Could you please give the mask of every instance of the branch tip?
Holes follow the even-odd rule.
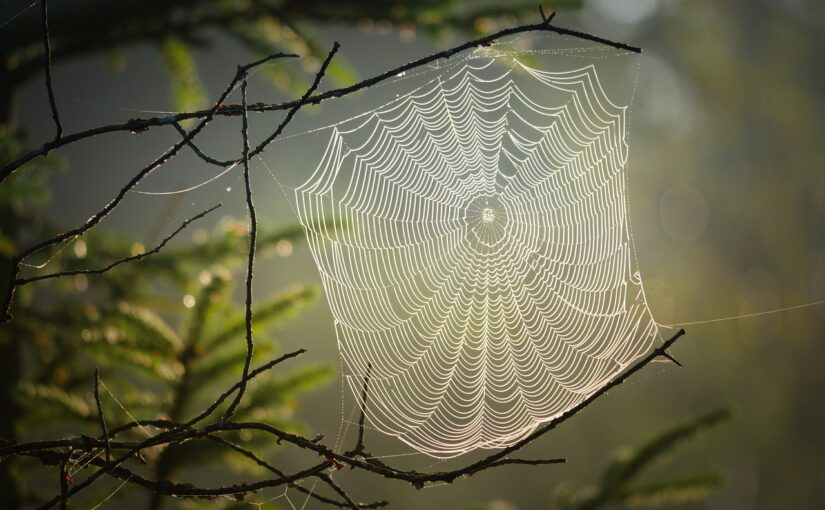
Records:
[[[665,358],[677,365],[680,369],[683,365],[675,358],[669,353],[666,351],[662,351],[660,355]]]

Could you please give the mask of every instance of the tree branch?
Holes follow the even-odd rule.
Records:
[[[95,371],[95,375],[94,396],[98,413],[98,419],[99,423],[105,443],[105,457],[107,465],[111,460],[111,445],[107,426],[101,402],[99,390],[100,380],[99,370],[96,366]]]
[[[250,238],[246,279],[245,321],[247,350],[240,385],[236,397],[224,414],[224,420],[229,420],[242,398],[246,388],[246,382],[254,348],[252,325],[254,262],[257,233],[257,219],[253,201],[251,182],[249,172],[249,158],[263,151],[265,147],[280,135],[304,103],[300,102],[293,106],[273,133],[257,146],[254,152],[250,153],[248,134],[248,116],[246,90],[247,84],[246,69],[239,67],[239,74],[243,73],[241,90],[242,102],[242,113],[243,161],[246,201],[250,222]],[[333,57],[341,46],[336,42],[318,71],[313,82],[304,95],[302,99],[309,98],[319,85]],[[257,65],[267,60],[257,61]]]
[[[61,139],[63,132],[63,127],[60,120],[53,89],[51,71],[52,55],[49,32],[48,15],[48,4],[47,0],[41,0],[41,20],[45,62],[44,64],[45,80],[52,117],[56,126],[56,135],[55,140]]]
[[[351,457],[358,455],[368,457],[365,451],[364,436],[365,418],[366,420],[368,393],[368,386],[371,374],[372,366],[371,362],[368,362],[367,369],[364,379],[359,408],[361,409],[358,425],[358,432],[356,446],[351,450],[345,453],[346,456]]]
[[[510,465],[540,465],[561,463],[563,459],[528,460],[509,458],[508,456],[541,437],[580,412],[664,353],[685,333],[681,330],[672,337],[603,386],[599,390],[570,410],[542,426],[519,442],[464,467],[453,470],[423,473],[398,469],[372,459],[337,453],[322,444],[263,423],[238,423],[221,420],[199,429],[194,429],[185,424],[138,442],[112,442],[110,447],[128,451],[96,472],[64,494],[55,497],[42,508],[48,508],[84,489],[100,476],[114,471],[124,462],[143,449],[164,444],[203,438],[218,432],[252,430],[264,432],[302,449],[314,452],[326,459],[321,470],[317,465],[307,476],[315,476],[323,470],[338,463],[382,476],[407,482],[421,489],[426,483],[442,482],[451,483],[460,477],[469,476],[485,470]],[[15,454],[33,454],[41,451],[70,446],[86,449],[100,447],[105,443],[96,439],[82,437],[68,440],[45,441],[6,446],[0,449],[0,456]],[[233,486],[232,490],[247,492],[266,487],[286,484],[297,480],[296,475],[276,480],[269,480]],[[175,486],[173,493],[179,495],[215,495],[226,489],[206,489],[201,492],[189,490],[184,486]],[[241,383],[237,383],[220,397],[210,408],[214,410],[222,398],[238,388]],[[250,379],[266,367],[275,365],[276,360],[249,374]],[[208,411],[198,416],[209,415]]]
[[[113,262],[101,268],[63,271],[27,278],[19,278],[13,282],[15,286],[21,286],[38,281],[50,279],[78,275],[84,275],[103,274],[120,265],[131,262],[134,262],[157,253],[161,251],[166,245],[170,241],[193,222],[220,208],[223,205],[219,203],[186,220],[174,231],[166,237],[157,245],[151,250],[135,255],[123,258]]]
[[[317,104],[332,98],[339,98],[372,86],[391,78],[402,72],[417,68],[442,59],[448,59],[458,53],[471,49],[488,45],[499,39],[516,34],[539,31],[548,31],[605,45],[621,50],[640,53],[641,48],[613,41],[580,31],[551,25],[553,15],[539,23],[523,25],[502,30],[457,46],[413,61],[357,83],[303,99],[274,104],[253,105],[247,110],[258,112],[287,110],[297,105]],[[0,184],[25,163],[54,149],[84,139],[108,133],[123,131],[132,132],[141,132],[152,127],[173,124],[187,119],[202,118],[217,114],[209,110],[186,112],[144,119],[132,119],[126,123],[108,125],[83,131],[49,142],[23,155],[8,164],[0,170]],[[235,116],[242,113],[240,106],[232,106],[219,111],[217,115]]]
[[[246,202],[250,225],[248,255],[245,290],[246,291],[245,312],[246,354],[239,388],[235,398],[224,414],[224,420],[228,420],[232,415],[241,401],[246,388],[246,383],[253,354],[254,347],[253,332],[253,291],[254,263],[258,228],[249,168],[249,156],[250,148],[248,134],[247,94],[247,80],[246,71],[238,71],[243,73],[241,88],[242,105],[243,109],[242,124],[243,152],[243,173],[245,188]]]
[[[153,126],[172,125],[182,137],[178,142],[147,166],[139,170],[120,190],[111,201],[80,226],[26,248],[12,258],[11,284],[0,308],[0,321],[8,320],[15,287],[40,280],[82,274],[102,274],[121,264],[134,261],[158,252],[190,223],[218,208],[220,204],[187,220],[149,252],[119,260],[99,269],[64,271],[28,278],[19,278],[21,263],[28,257],[46,248],[83,234],[105,218],[140,181],[188,146],[206,163],[224,167],[242,164],[246,202],[250,225],[246,272],[245,318],[246,354],[240,379],[222,393],[200,413],[185,423],[162,419],[131,422],[109,430],[105,418],[99,392],[100,378],[96,369],[94,395],[101,434],[98,438],[86,436],[15,444],[3,441],[0,456],[29,455],[45,463],[60,465],[61,491],[40,508],[67,507],[69,499],[103,476],[118,478],[160,494],[187,497],[241,496],[265,488],[284,486],[296,489],[322,503],[342,508],[378,508],[387,502],[358,503],[330,476],[329,471],[345,466],[388,478],[404,481],[420,489],[429,483],[453,481],[485,470],[514,465],[536,466],[563,463],[565,459],[521,459],[510,456],[580,412],[658,357],[675,360],[667,351],[684,333],[683,329],[609,381],[570,410],[542,425],[516,443],[457,469],[424,473],[392,467],[368,454],[365,444],[365,426],[372,364],[368,364],[359,403],[361,410],[355,447],[343,453],[336,452],[316,439],[309,439],[266,423],[230,421],[243,398],[249,381],[280,363],[304,353],[304,349],[288,353],[251,371],[254,348],[253,325],[253,283],[258,228],[249,163],[250,157],[260,154],[282,134],[301,107],[344,96],[375,85],[399,74],[477,47],[487,46],[496,40],[507,36],[534,31],[550,31],[634,52],[640,49],[585,33],[551,25],[555,12],[548,17],[540,6],[541,23],[509,28],[416,60],[346,87],[316,94],[329,65],[340,46],[335,43],[306,92],[298,99],[276,104],[248,104],[248,70],[274,59],[295,56],[279,53],[239,67],[234,77],[210,109],[147,119],[134,119],[124,124],[105,126],[63,137],[51,83],[49,42],[46,0],[41,0],[43,8],[43,35],[46,54],[46,79],[53,116],[58,128],[57,138],[26,154],[0,170],[0,183],[28,161],[53,149],[87,138],[117,131],[139,132]],[[123,465],[147,449],[198,440],[208,440],[239,453],[276,476],[271,478],[219,487],[203,488],[167,480],[147,480]],[[319,456],[323,459],[293,474],[287,474],[251,451],[227,439],[224,434],[239,431],[257,431],[274,437],[277,441]],[[243,143],[241,159],[222,161],[207,156],[195,143],[196,138],[213,118],[220,115],[242,115],[241,134]],[[69,486],[66,470],[67,455],[65,449],[89,452],[105,450],[105,460],[93,456],[89,463],[99,468],[79,483]],[[275,130],[254,148],[250,145],[248,112],[282,111],[287,113]],[[160,430],[148,438],[130,441],[112,440],[116,435],[141,425],[151,425]],[[341,499],[334,499],[309,491],[297,482],[316,477]],[[194,426],[212,415],[233,394],[232,400],[220,418],[199,428]],[[226,100],[240,83],[241,105],[226,105]],[[200,119],[195,128],[187,132],[178,122],[188,119]],[[112,459],[112,451],[118,451],[118,456]]]

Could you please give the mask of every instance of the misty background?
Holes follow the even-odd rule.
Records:
[[[825,11],[814,1],[596,1],[559,13],[553,22],[643,47],[630,129],[629,203],[639,267],[654,318],[661,324],[680,324],[764,311],[825,299],[825,67]],[[502,469],[419,491],[401,482],[382,481],[357,473],[340,474],[359,499],[390,499],[393,508],[549,508],[560,486],[588,484],[622,445],[637,443],[674,422],[719,406],[731,406],[734,418],[660,467],[664,473],[710,468],[724,475],[724,485],[704,502],[687,504],[685,508],[741,509],[814,508],[821,504],[825,473],[825,404],[821,394],[825,378],[825,306],[758,317],[685,326],[688,335],[672,350],[682,369],[666,362],[652,364],[617,390],[525,450],[524,457],[567,457],[567,465]],[[120,47],[118,57],[99,53],[55,61],[52,80],[67,133],[173,110],[168,74],[151,43]],[[117,133],[61,148],[68,170],[51,175],[52,199],[38,213],[66,225],[77,225],[107,202],[131,175],[179,138],[174,129],[154,129],[140,135]],[[371,22],[343,24],[332,21],[308,25],[322,43],[322,55],[335,39],[355,75],[366,77],[455,44],[469,36],[453,31],[433,37],[413,27]],[[217,201],[225,203],[219,215],[245,218],[242,175],[237,169],[193,193],[165,196],[131,195],[103,226],[150,246],[164,232]],[[276,335],[283,351],[305,346],[309,352],[299,363],[328,363],[337,370],[328,384],[301,399],[297,414],[306,424],[306,435],[336,436],[344,413],[348,418],[354,403],[343,401],[332,318],[324,298]],[[296,282],[320,284],[306,245],[297,244],[262,256],[256,272],[257,297]],[[251,60],[249,52],[233,39],[217,33],[212,44],[193,51],[209,100],[216,98],[234,74],[236,65]],[[54,136],[42,75],[34,74],[17,92],[15,117],[32,147]],[[216,171],[184,152],[140,186],[145,190],[181,189],[204,180]],[[259,219],[271,229],[297,222],[270,175],[258,170],[254,176]],[[199,140],[217,158],[235,157],[240,146],[238,119],[220,119]],[[357,96],[327,103],[316,112],[303,114],[286,134],[311,129],[330,109],[342,118],[363,111]],[[261,72],[250,81],[250,101],[278,102],[294,96]],[[368,431],[371,449],[389,454],[410,452],[399,442]],[[94,31],[104,28],[88,18],[71,20],[73,2],[54,2],[54,13]],[[277,126],[277,114],[252,116],[253,141]],[[399,459],[417,469],[450,467],[420,454]],[[308,80],[319,63],[280,62]],[[8,1],[0,4],[0,24],[29,3]],[[528,14],[492,20],[488,31],[529,19]],[[1,28],[38,21],[36,7]],[[191,239],[220,219],[215,216],[182,235]],[[304,168],[312,169],[320,153],[307,145]],[[278,159],[278,143],[265,156],[271,165],[292,163]],[[335,81],[325,81],[322,91],[336,86]]]

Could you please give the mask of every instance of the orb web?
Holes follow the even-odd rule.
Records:
[[[302,223],[331,308],[347,382],[357,396],[370,366],[368,418],[373,426],[434,457],[451,457],[479,448],[507,447],[582,401],[649,349],[657,334],[635,266],[625,198],[626,106],[615,105],[604,92],[594,65],[556,72],[533,68],[518,60],[475,58],[379,108],[332,127],[323,156],[311,177],[295,189],[296,210]]]

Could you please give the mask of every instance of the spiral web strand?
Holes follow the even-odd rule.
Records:
[[[295,189],[296,208],[325,288],[350,389],[357,396],[370,365],[369,418],[374,428],[395,436],[420,451],[436,457],[452,457],[475,449],[507,447],[589,396],[624,367],[647,351],[658,335],[646,303],[632,248],[625,199],[626,109],[608,100],[593,65],[560,72],[539,71],[512,57],[504,67],[493,57],[474,59],[384,106],[333,126],[322,158],[311,178]]]

